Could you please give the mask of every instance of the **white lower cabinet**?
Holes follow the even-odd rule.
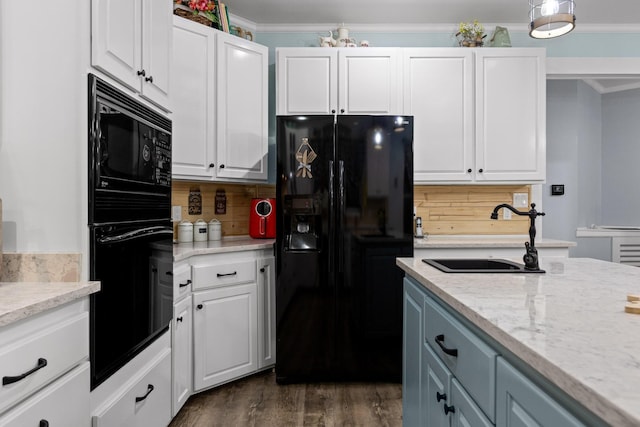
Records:
[[[194,310],[194,349],[195,353],[194,380],[194,387],[196,391],[220,384],[257,370],[257,284],[255,282],[223,287],[195,293],[193,298]]]
[[[0,389],[0,426],[15,427],[44,425],[59,426],[86,426],[90,423],[89,384],[89,302],[87,297],[45,311],[0,328],[0,375],[2,382]]]
[[[174,315],[172,323],[172,416],[175,416],[190,396],[193,390],[192,362],[193,350],[193,342],[192,335],[193,331],[192,306],[192,300],[191,295],[177,302],[174,306]]]
[[[171,420],[171,351],[168,347],[159,353],[127,382],[115,395],[111,397],[110,402],[93,416],[93,427],[130,427],[167,426]]]
[[[258,335],[259,339],[258,348],[258,369],[274,365],[276,361],[276,354],[275,350],[276,342],[276,321],[275,312],[276,308],[275,297],[275,261],[274,257],[268,257],[257,260],[258,272]]]
[[[90,418],[89,379],[89,362],[84,362],[60,379],[51,384],[11,410],[0,418],[0,426],[8,427],[41,426],[88,426]]]

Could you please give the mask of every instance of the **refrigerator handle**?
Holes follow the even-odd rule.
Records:
[[[344,161],[340,160],[338,163],[338,209],[336,221],[340,232],[336,239],[340,240],[338,243],[338,264],[339,262],[338,271],[341,273],[344,267],[344,237],[344,226],[343,222],[345,206],[344,169]]]
[[[334,163],[331,159],[329,162],[329,247],[334,249],[335,229],[334,223],[335,213],[334,198],[335,194],[334,187],[335,174],[334,171]],[[334,257],[329,256],[329,272],[334,272]]]

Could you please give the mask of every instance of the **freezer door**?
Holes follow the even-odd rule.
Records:
[[[333,334],[335,323],[334,259],[330,251],[335,220],[332,213],[334,138],[334,116],[277,116],[276,258],[276,312],[277,316],[276,375],[278,383],[285,383],[312,380],[323,380],[331,369],[331,363],[335,356]]]

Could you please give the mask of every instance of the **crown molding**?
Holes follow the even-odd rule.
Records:
[[[258,28],[258,24],[254,22],[234,14],[230,13],[229,14],[229,18],[230,22],[232,22],[234,26],[238,26],[243,28],[254,32],[259,31]]]
[[[418,24],[414,23],[382,24],[351,24],[345,23],[344,25],[354,32],[397,33],[454,33],[458,27],[459,23]],[[301,33],[316,32],[325,33],[329,31],[335,31],[339,24],[334,23],[294,24],[263,24],[247,21],[254,25],[253,30],[265,33]],[[575,33],[640,33],[640,24],[582,24],[578,23],[573,31]],[[490,30],[498,26],[506,27],[510,32],[529,32],[529,22],[504,24],[500,23],[491,23],[483,24],[486,30]]]

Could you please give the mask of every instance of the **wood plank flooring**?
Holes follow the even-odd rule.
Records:
[[[308,426],[331,427],[335,426],[400,427],[402,423],[401,384],[375,383],[323,383],[278,385],[275,380],[275,374],[269,370],[216,388],[193,395],[173,420],[169,427],[212,427],[216,426],[235,427],[254,426],[258,427],[283,426]]]

